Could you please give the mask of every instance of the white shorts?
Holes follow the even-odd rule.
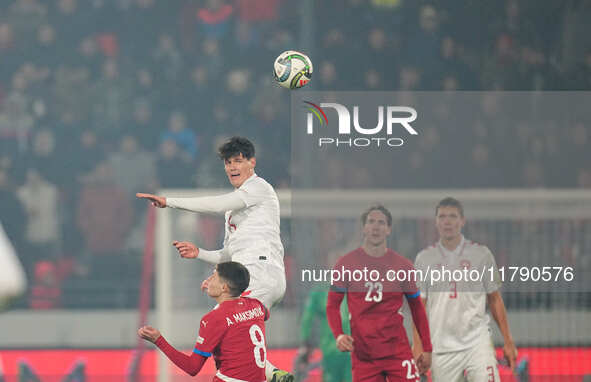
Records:
[[[249,270],[250,276],[250,282],[248,287],[243,294],[244,296],[257,299],[263,303],[268,310],[283,298],[286,290],[286,278],[284,269],[268,262],[262,260],[257,262],[246,264],[242,264]]]
[[[474,382],[500,382],[500,380],[494,348],[491,340],[489,336],[485,336],[479,344],[471,348],[457,352],[437,353],[432,353],[432,362],[431,369],[433,382],[459,382],[463,381]]]

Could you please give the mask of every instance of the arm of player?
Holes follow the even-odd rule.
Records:
[[[247,206],[243,199],[235,192],[231,192],[223,195],[205,197],[183,198],[168,198],[151,194],[141,193],[136,193],[136,197],[146,199],[152,202],[154,206],[161,208],[167,207],[181,209],[193,212],[208,213],[215,214],[224,213],[225,211],[245,208]]]
[[[173,245],[177,250],[181,257],[190,259],[197,258],[212,264],[217,264],[231,260],[230,254],[223,248],[218,250],[210,251],[202,249],[197,247],[193,244],[189,242],[182,242],[174,241]]]
[[[506,311],[502,297],[499,291],[495,291],[487,294],[487,300],[490,311],[499,328],[504,340],[504,345],[503,349],[504,355],[512,371],[514,371],[517,355],[517,351],[508,324]]]
[[[413,337],[412,350],[413,356],[416,361],[420,355],[423,351],[423,349],[420,336],[414,323],[415,322],[411,323],[412,327]],[[426,304],[426,300],[423,299],[423,304],[425,305]]]
[[[413,330],[418,333],[422,347],[422,351],[417,359],[417,365],[421,374],[426,372],[430,368],[432,347],[430,335],[429,325],[424,305],[419,295],[419,291],[418,293],[412,295],[406,294],[406,296],[411,312],[413,320]],[[415,340],[418,345],[417,337],[414,337],[413,346],[413,350],[415,345]]]
[[[177,366],[190,375],[193,376],[197,375],[205,363],[207,357],[194,352],[189,356],[179,351],[167,342],[157,329],[149,326],[144,326],[138,330],[138,335],[142,338],[153,343]]]
[[[337,348],[341,351],[353,351],[353,339],[350,335],[344,334],[340,310],[340,306],[344,298],[344,291],[338,290],[329,290],[326,309],[328,323],[336,340]]]
[[[235,192],[231,192],[223,195],[205,197],[185,198],[166,198],[165,201],[167,207],[181,209],[193,212],[216,214],[220,214],[230,210],[237,210],[247,207],[247,206],[243,199]]]

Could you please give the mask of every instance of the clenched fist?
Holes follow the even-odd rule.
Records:
[[[154,328],[150,326],[142,326],[138,331],[138,335],[142,338],[153,343],[155,343],[157,339],[161,336],[161,334],[158,329]]]

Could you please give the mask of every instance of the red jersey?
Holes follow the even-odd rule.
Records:
[[[354,353],[357,358],[363,360],[372,360],[384,358],[413,359],[407,335],[403,325],[403,316],[399,311],[403,304],[403,298],[406,293],[408,298],[416,299],[420,296],[415,281],[406,277],[402,282],[392,275],[397,272],[399,276],[413,274],[407,271],[414,269],[411,262],[394,251],[390,249],[381,257],[371,257],[361,247],[340,258],[334,269],[341,274],[341,281],[335,282],[332,288],[333,291],[346,293],[350,317],[351,334],[354,340]],[[335,336],[339,334],[333,329]],[[361,277],[363,273],[367,276]]]
[[[269,312],[259,300],[242,297],[237,299],[226,301],[204,316],[201,321],[198,338],[193,352],[206,357],[213,355],[218,371],[213,381],[227,381],[229,377],[239,381],[257,382],[265,382],[266,349],[264,321],[269,317]]]

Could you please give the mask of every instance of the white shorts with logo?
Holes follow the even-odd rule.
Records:
[[[242,264],[249,270],[250,276],[250,283],[243,296],[257,299],[263,303],[267,309],[280,302],[284,295],[286,290],[286,278],[284,269],[265,260]]]
[[[500,382],[500,380],[494,348],[490,337],[486,336],[477,345],[471,348],[456,352],[436,353],[432,353],[432,361],[431,370],[433,382]]]

